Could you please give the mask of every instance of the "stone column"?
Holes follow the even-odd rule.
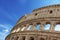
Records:
[[[32,30],[35,30],[36,26],[36,23],[33,23]]]
[[[18,39],[19,40],[21,40],[20,36]]]
[[[50,32],[53,31],[54,31],[55,25],[55,23],[53,22],[51,22]]]
[[[29,36],[26,36],[25,40],[29,40]]]
[[[29,24],[27,24],[25,30],[26,32],[27,28],[28,30]]]
[[[24,39],[20,36],[18,40],[22,40]]]
[[[40,30],[43,31],[44,30],[45,22],[41,22]]]
[[[19,40],[19,36],[16,35],[14,40]]]

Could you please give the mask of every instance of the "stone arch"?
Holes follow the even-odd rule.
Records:
[[[50,30],[51,24],[50,22],[46,22],[45,27],[44,25],[44,30]]]
[[[36,27],[35,28],[36,30],[40,30],[41,24],[42,23],[36,23]]]
[[[33,25],[30,24],[28,28],[26,29],[28,30],[32,30]]]
[[[56,22],[56,24],[60,24],[60,22]]]
[[[55,38],[53,38],[53,40],[58,40]]]
[[[40,38],[40,40],[46,40],[44,38]]]
[[[10,40],[15,40],[15,37],[13,35]]]
[[[30,40],[34,40],[34,37],[30,37]]]
[[[19,37],[17,35],[16,40],[19,40]]]
[[[26,37],[24,36],[23,35],[22,40],[25,40]]]
[[[55,29],[53,30],[57,31],[60,31],[60,22],[57,22],[55,25]]]

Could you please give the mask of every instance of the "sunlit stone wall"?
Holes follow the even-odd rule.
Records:
[[[39,23],[35,24],[35,23],[30,25],[30,24],[22,26],[19,27],[14,29],[11,33],[13,33],[23,31],[32,31],[36,30],[41,31],[60,31],[60,23],[54,23],[46,22],[48,23],[43,24],[45,23]]]
[[[31,14],[22,16],[18,21],[17,23],[11,31],[10,35],[7,36],[6,40],[10,40],[8,39],[13,40],[60,40],[60,5],[51,5],[53,6],[48,6],[36,9],[37,10],[33,10],[33,12]]]

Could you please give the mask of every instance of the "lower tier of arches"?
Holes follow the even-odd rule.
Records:
[[[7,36],[5,40],[60,40],[60,33],[56,32],[50,32],[46,31],[48,32],[42,31],[25,31],[23,32],[13,33]]]

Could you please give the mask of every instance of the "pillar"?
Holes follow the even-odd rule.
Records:
[[[43,31],[44,30],[45,22],[41,22],[40,30]]]
[[[29,40],[29,36],[26,36],[25,40]]]
[[[54,21],[53,23],[52,21],[51,24],[50,31],[54,31],[55,25]]]
[[[26,24],[26,27],[24,31],[25,31],[29,28],[29,24]]]
[[[33,23],[32,30],[35,30],[36,26],[36,23]]]
[[[22,40],[23,39],[21,35],[18,40]]]
[[[22,40],[21,39],[20,35],[18,40]]]

